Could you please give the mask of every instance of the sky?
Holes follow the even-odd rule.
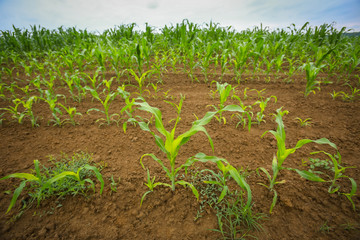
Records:
[[[210,23],[210,21],[218,23],[223,27],[231,26],[236,30],[240,31],[262,25],[273,30],[278,28],[284,29],[293,24],[298,28],[302,27],[306,22],[310,22],[310,26],[318,26],[325,23],[330,24],[335,23],[335,27],[339,29],[345,27],[354,31],[360,31],[360,0],[215,0],[106,0],[0,0],[0,30],[11,30],[13,25],[18,28],[29,28],[34,25],[45,27],[49,29],[55,29],[61,26],[66,27],[73,27],[101,33],[106,29],[112,28],[124,24],[136,23],[139,30],[143,29],[146,23],[158,29],[167,26],[175,25],[185,19],[198,24]]]

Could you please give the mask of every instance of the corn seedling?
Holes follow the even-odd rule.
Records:
[[[341,94],[342,92],[342,97],[343,101],[349,101],[351,102],[355,100],[356,98],[356,97],[360,96],[360,89],[355,88],[357,87],[352,87],[350,84],[346,83],[345,85],[349,86],[350,90],[351,88],[351,92],[352,93],[348,94],[342,91]]]
[[[213,93],[215,94],[216,92],[219,94],[219,98],[220,102],[217,107],[214,105],[211,106],[215,109],[215,110],[219,112],[219,116],[215,116],[215,117],[220,123],[223,121],[225,125],[226,123],[226,118],[222,116],[222,113],[225,107],[225,103],[227,100],[229,96],[231,91],[234,91],[234,89],[230,84],[226,83],[221,84],[218,82],[214,81],[212,82],[216,82],[216,86],[217,90]]]
[[[221,172],[216,174],[214,171],[206,169],[202,171],[208,171],[214,176],[215,180],[209,181],[204,181],[204,183],[209,184],[214,184],[220,186],[221,190],[221,193],[218,199],[218,203],[222,201],[225,196],[230,192],[229,188],[227,184],[228,179],[230,178],[234,179],[241,189],[245,190],[247,193],[247,202],[246,206],[248,209],[251,205],[252,198],[250,186],[246,182],[244,176],[241,175],[238,170],[231,165],[224,159],[213,156],[207,156],[201,153],[195,156],[193,161],[203,161],[201,162],[209,161],[217,163],[218,168]],[[226,163],[226,166],[223,164]]]
[[[324,151],[319,151],[321,152],[313,152],[312,154],[322,153],[328,156],[333,166],[331,169],[333,171],[334,175],[331,180],[330,179],[331,184],[328,190],[330,194],[339,192],[340,187],[341,187],[337,182],[339,179],[344,178],[348,178],[351,183],[352,187],[350,193],[339,193],[347,197],[347,199],[351,202],[354,212],[355,210],[355,205],[352,199],[352,197],[356,195],[357,188],[357,184],[355,180],[353,178],[349,177],[344,174],[346,169],[351,168],[355,168],[353,167],[343,167],[339,164],[341,164],[341,156],[339,152],[333,155]],[[301,176],[307,179],[308,174],[304,174],[308,171],[304,171],[301,175],[299,170],[296,170]],[[316,175],[315,176],[319,179],[318,181],[322,182],[326,182],[325,180]]]
[[[73,125],[74,127],[77,123],[78,124],[75,120],[74,117],[77,115],[82,116],[82,114],[78,112],[77,111],[75,107],[67,107],[60,103],[57,104],[62,107],[68,114],[70,118],[71,119],[66,119],[62,120],[61,125],[63,125],[67,123],[67,122]]]
[[[145,198],[148,194],[153,192],[154,188],[160,185],[163,185],[168,186],[168,185],[163,183],[157,182],[155,184],[155,177],[156,179],[155,175],[152,179],[150,176],[150,173],[148,168],[146,169],[147,171],[147,183],[143,183],[149,188],[149,191],[145,192],[142,197],[140,202],[140,206],[142,206],[142,204]]]
[[[33,113],[32,108],[33,103],[37,100],[37,96],[33,96],[26,100],[18,99],[18,98],[13,100],[14,106],[10,106],[7,108],[0,108],[2,110],[4,110],[11,114],[12,119],[16,119],[19,124],[22,124],[25,117],[27,117],[31,120],[32,127],[36,127],[38,126],[37,121],[37,117],[35,117]],[[21,104],[24,110],[20,111],[19,107]]]
[[[285,183],[285,179],[279,182],[277,180],[277,176],[281,170],[286,168],[282,166],[287,157],[291,154],[295,153],[296,150],[300,148],[304,145],[309,143],[326,144],[336,149],[337,149],[336,145],[325,138],[322,138],[317,140],[303,139],[299,140],[294,148],[286,148],[285,142],[286,138],[285,127],[282,118],[285,114],[288,114],[288,111],[283,111],[279,108],[275,116],[275,120],[278,125],[276,131],[271,130],[264,132],[263,136],[269,132],[276,138],[277,142],[277,154],[273,156],[272,167],[273,172],[272,177],[270,174],[265,168],[261,167],[258,169],[265,173],[270,183],[267,185],[260,183],[260,185],[264,186],[270,190],[274,195],[272,203],[270,209],[270,214],[276,204],[278,195],[276,190],[274,188],[276,184]],[[296,171],[299,175],[309,180],[314,181],[322,182],[323,180],[316,175],[312,173],[307,171],[303,171],[296,169],[290,169]]]
[[[153,72],[153,70],[149,70],[143,73],[142,74],[140,77],[131,69],[128,69],[128,70],[130,73],[135,79],[138,85],[139,86],[135,86],[137,87],[139,92],[138,94],[141,96],[142,96],[144,90],[143,89],[143,88],[147,75]],[[148,91],[147,89],[146,91]]]
[[[331,95],[333,100],[334,100],[338,97],[340,97],[343,92],[342,91],[336,92],[334,89],[332,94],[331,92],[330,95]]]
[[[97,90],[97,89],[101,84],[102,83],[97,83],[98,79],[99,72],[101,71],[101,67],[97,68],[95,72],[91,78],[90,74],[84,73],[83,74],[90,80],[91,86],[93,89]]]
[[[113,176],[112,174],[109,180],[112,182],[110,184],[111,192],[112,195],[112,192],[117,192],[117,186],[120,182],[120,177],[119,177],[117,182],[115,181]]]
[[[54,119],[49,120],[49,122],[47,123],[54,122],[54,125],[61,126],[62,124],[62,122],[58,114],[63,115],[63,114],[60,109],[60,108],[57,107],[58,103],[58,97],[65,97],[64,95],[56,94],[56,95],[51,93],[49,90],[45,90],[45,98],[39,98],[44,101],[49,105],[53,118]]]
[[[96,89],[93,89],[88,86],[86,86],[85,89],[90,92],[93,97],[94,98],[100,102],[104,108],[104,110],[101,110],[96,108],[92,108],[87,111],[87,114],[92,111],[96,111],[104,113],[106,118],[101,118],[95,121],[97,122],[101,121],[105,121],[108,125],[110,125],[112,121],[113,121],[117,123],[119,122],[113,118],[115,117],[119,117],[119,114],[115,114],[109,115],[109,108],[111,103],[119,93],[117,92],[113,92],[108,90],[106,95],[105,90],[106,90],[105,88],[103,92],[105,95],[105,99],[102,99]],[[102,125],[101,123],[100,126]]]
[[[125,113],[127,115],[127,119],[123,124],[123,130],[125,134],[126,132],[128,123],[131,122],[133,123],[133,113],[135,109],[133,107],[135,104],[135,98],[130,99],[131,94],[129,92],[125,91],[125,85],[121,86],[123,87],[118,87],[117,92],[118,90],[119,95],[125,100],[125,104],[127,104],[121,109],[120,113],[121,115]],[[140,96],[139,99],[142,99]]]
[[[265,118],[265,116],[264,112],[266,108],[269,101],[273,98],[276,104],[277,100],[277,98],[276,96],[272,96],[264,100],[262,96],[260,96],[260,100],[256,101],[253,105],[259,105],[260,109],[260,112],[257,113],[256,118],[258,124],[260,124],[262,122],[266,122],[264,118]]]
[[[304,119],[304,120],[298,117],[295,118],[295,119],[299,124],[301,127],[311,126],[312,122],[310,121],[313,119],[309,118]]]
[[[201,56],[203,56],[201,60],[200,61],[200,66],[199,66],[205,78],[205,82],[208,82],[208,72],[212,55],[219,44],[217,43],[219,42],[214,42],[216,43],[207,43],[206,47],[205,48],[205,53]]]
[[[198,198],[198,193],[193,185],[183,180],[176,180],[179,171],[187,166],[192,161],[190,160],[176,169],[175,166],[179,150],[181,146],[188,142],[193,135],[199,132],[205,133],[208,139],[212,149],[213,149],[213,144],[211,138],[204,127],[208,123],[209,123],[216,113],[217,112],[208,112],[202,119],[195,121],[190,129],[179,136],[175,137],[175,133],[177,125],[180,120],[180,115],[184,97],[182,96],[178,105],[168,102],[176,109],[177,115],[174,125],[171,131],[167,131],[163,125],[162,114],[160,110],[154,107],[151,107],[147,102],[135,103],[138,107],[139,110],[145,111],[151,113],[155,119],[155,126],[157,130],[166,139],[163,139],[150,129],[147,123],[140,121],[137,122],[142,130],[149,132],[154,136],[157,145],[166,155],[170,165],[170,170],[164,165],[163,161],[153,154],[145,154],[140,158],[140,163],[144,169],[143,160],[144,158],[149,156],[159,164],[165,172],[167,176],[170,180],[171,184],[163,183],[162,185],[170,187],[174,191],[177,184],[190,187],[197,198]]]
[[[0,180],[5,180],[9,178],[19,178],[23,180],[15,191],[12,198],[9,206],[6,212],[7,213],[12,209],[16,202],[19,196],[25,187],[28,182],[33,186],[29,189],[35,192],[28,192],[33,198],[37,200],[37,204],[39,205],[41,200],[48,194],[52,195],[56,195],[55,190],[56,190],[55,185],[60,181],[65,178],[71,178],[75,180],[75,184],[77,183],[83,186],[87,183],[90,183],[95,192],[94,183],[90,178],[83,179],[80,175],[82,170],[89,170],[93,171],[96,175],[97,179],[101,182],[101,187],[100,194],[102,194],[104,183],[102,176],[97,168],[93,166],[87,164],[79,168],[75,171],[62,171],[62,172],[50,177],[48,177],[46,173],[41,172],[38,160],[34,160],[35,174],[25,173],[16,173],[8,175],[0,179]],[[73,185],[70,187],[74,187],[74,183]]]
[[[315,95],[315,90],[320,90],[320,81],[316,81],[316,78],[322,67],[324,67],[324,65],[317,67],[314,63],[310,62],[310,63],[305,64],[301,67],[304,69],[305,69],[307,81],[305,89],[304,96],[307,97],[310,93],[314,93]]]
[[[243,127],[244,129],[247,124],[248,126],[248,130],[250,131],[252,123],[253,112],[251,111],[252,107],[252,106],[249,105],[247,106],[246,107],[240,97],[236,95],[233,95],[233,98],[237,99],[239,101],[239,105],[243,111],[242,113],[237,113],[232,115],[232,119],[235,115],[239,120],[240,121],[236,124],[236,128],[241,124]]]

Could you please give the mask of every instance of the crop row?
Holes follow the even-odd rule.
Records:
[[[287,30],[279,29],[272,31],[262,27],[239,32],[211,23],[204,27],[185,21],[181,23],[174,26],[157,29],[147,25],[145,31],[134,31],[135,25],[123,25],[105,31],[101,34],[96,34],[74,28],[50,30],[34,26],[31,30],[22,30],[14,27],[14,31],[2,31],[0,38],[0,62],[2,66],[2,74],[6,74],[11,78],[15,77],[13,72],[23,71],[30,77],[33,73],[46,74],[50,71],[57,73],[66,69],[71,76],[76,71],[82,72],[87,70],[94,71],[99,67],[102,72],[114,71],[119,79],[124,74],[126,69],[134,69],[139,75],[151,69],[161,78],[162,73],[171,70],[175,72],[184,71],[192,80],[198,80],[195,73],[201,73],[207,82],[212,68],[220,73],[221,80],[225,74],[232,74],[235,81],[242,81],[244,73],[262,73],[266,75],[284,73],[287,77],[287,81],[293,81],[292,76],[298,72],[309,72],[311,68],[316,67],[318,72],[326,72],[330,76],[337,76],[343,80],[348,79],[360,64],[360,50],[359,37],[350,37],[345,35],[346,29],[337,30],[331,25],[326,24],[313,28],[307,23],[298,30],[293,24]]]

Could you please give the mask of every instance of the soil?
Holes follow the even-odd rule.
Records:
[[[27,196],[23,192],[15,207],[9,214],[5,215],[12,195],[6,194],[6,190],[14,190],[19,180],[0,180],[0,239],[222,239],[221,233],[209,230],[218,228],[216,214],[210,207],[194,222],[200,204],[189,188],[178,186],[174,192],[168,187],[156,187],[153,193],[147,195],[140,208],[140,199],[148,189],[144,184],[146,180],[146,172],[140,165],[140,157],[146,153],[153,153],[166,162],[164,154],[157,147],[152,135],[136,126],[129,125],[126,134],[115,124],[99,126],[97,119],[103,117],[103,113],[93,112],[89,115],[85,112],[92,107],[102,108],[100,104],[88,97],[81,103],[69,101],[84,116],[75,118],[81,124],[74,126],[69,124],[59,127],[46,124],[51,117],[46,103],[40,102],[34,105],[35,114],[42,117],[39,121],[40,127],[32,128],[30,122],[26,121],[22,124],[5,120],[0,128],[1,143],[0,148],[0,177],[17,172],[28,172],[34,168],[33,161],[37,159],[44,164],[48,164],[49,155],[60,156],[62,152],[69,155],[81,151],[92,153],[94,162],[104,165],[102,172],[105,182],[104,194],[99,194],[99,184],[96,185],[96,193],[89,192],[89,196],[69,196],[61,201],[61,208],[55,199],[44,200],[39,207],[31,207],[16,219],[21,200]],[[205,126],[214,143],[214,153],[205,134],[197,133],[181,149],[177,160],[179,165],[199,152],[224,158],[235,167],[246,169],[249,174],[247,181],[252,189],[254,213],[265,213],[268,217],[258,222],[264,227],[262,231],[251,231],[247,234],[262,239],[360,239],[360,196],[352,197],[356,207],[354,212],[351,202],[343,195],[328,193],[329,183],[309,182],[290,170],[282,170],[277,179],[286,183],[275,185],[279,198],[271,215],[269,211],[273,196],[269,190],[257,183],[269,184],[265,176],[256,174],[256,168],[263,167],[270,172],[273,157],[277,149],[276,142],[271,134],[261,135],[268,130],[276,130],[276,125],[271,116],[280,106],[290,112],[284,118],[287,137],[287,147],[293,147],[298,140],[306,138],[312,139],[327,138],[337,145],[342,157],[342,166],[356,166],[345,170],[347,175],[360,184],[360,113],[360,101],[345,102],[338,98],[333,100],[329,93],[348,89],[340,84],[321,85],[321,90],[305,98],[303,93],[305,86],[305,76],[295,76],[295,82],[285,83],[282,76],[267,83],[262,75],[248,75],[246,80],[236,87],[238,94],[242,94],[245,88],[263,90],[265,97],[276,96],[278,101],[270,100],[265,111],[267,121],[258,125],[254,124],[250,131],[241,127],[236,128],[237,120],[226,113],[227,124],[221,124],[215,119]],[[218,104],[218,100],[212,98],[210,90],[215,91],[215,84],[211,85],[210,81],[218,78],[212,75],[208,84],[199,75],[200,82],[192,82],[185,74],[177,73],[164,74],[162,84],[156,98],[144,93],[149,104],[161,109],[167,130],[173,126],[173,122],[168,122],[176,116],[174,108],[164,101],[165,92],[169,90],[167,100],[179,103],[180,94],[186,96],[181,113],[181,121],[177,129],[179,134],[188,130],[194,120],[212,109],[209,105]],[[307,160],[311,152],[323,150],[335,153],[332,149],[325,145],[308,144],[291,155],[284,163],[285,167],[306,169],[301,160]],[[144,158],[144,165],[150,169],[151,176],[156,176],[157,181],[169,182],[160,166],[150,158]],[[111,105],[110,112],[115,114],[125,105],[119,96]],[[340,182],[342,192],[351,192],[350,181],[345,178]],[[256,91],[248,91],[248,98],[244,103],[251,104],[258,100]],[[296,116],[302,119],[311,118],[311,126],[301,127],[296,120]],[[110,189],[110,176],[120,180],[115,193]],[[217,169],[214,164],[195,164],[201,168]],[[56,92],[67,94],[65,88],[59,87]],[[225,80],[235,86],[230,76],[225,76]],[[0,107],[6,107],[9,103],[1,100]],[[154,90],[149,86],[149,91],[154,94]],[[255,112],[259,111],[258,106],[254,106]],[[228,104],[237,102],[230,99]],[[137,114],[147,115],[137,110]]]

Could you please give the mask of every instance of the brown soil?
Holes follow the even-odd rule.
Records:
[[[217,228],[217,220],[214,210],[210,209],[198,220],[194,221],[199,204],[189,188],[178,187],[174,193],[165,187],[159,187],[152,193],[147,196],[142,207],[140,207],[141,195],[148,190],[144,184],[146,175],[139,162],[140,157],[146,153],[153,153],[162,158],[164,157],[156,145],[151,135],[137,127],[129,126],[126,134],[115,124],[99,127],[95,120],[104,116],[100,113],[84,114],[89,108],[102,107],[88,96],[86,100],[80,104],[69,101],[84,116],[77,118],[81,125],[66,125],[62,127],[47,126],[47,121],[51,116],[46,103],[35,104],[35,112],[42,117],[39,128],[31,128],[29,121],[21,125],[13,122],[5,121],[0,128],[1,143],[0,150],[0,177],[16,172],[29,172],[33,167],[33,160],[37,159],[47,165],[48,155],[59,156],[62,152],[70,155],[75,152],[86,151],[93,154],[94,161],[107,166],[101,171],[106,181],[104,193],[100,196],[98,184],[96,194],[90,194],[89,199],[82,196],[69,197],[61,201],[62,207],[57,208],[54,199],[45,200],[38,208],[34,207],[28,210],[16,221],[11,221],[19,205],[8,215],[4,215],[12,197],[3,192],[7,190],[13,190],[17,180],[0,181],[0,239],[221,239],[221,234],[208,230]],[[248,233],[260,239],[360,239],[360,196],[353,197],[357,211],[353,211],[351,203],[342,195],[327,193],[329,183],[316,183],[305,180],[293,172],[283,170],[278,179],[285,180],[285,184],[276,185],[279,198],[272,214],[268,214],[272,199],[272,193],[257,183],[267,183],[265,176],[258,176],[255,171],[259,166],[271,170],[272,157],[276,151],[276,143],[271,134],[260,137],[267,130],[275,129],[276,125],[270,115],[281,106],[290,112],[284,118],[287,136],[287,147],[294,147],[297,141],[304,138],[315,139],[326,137],[337,145],[342,157],[343,165],[358,167],[346,169],[346,174],[360,183],[359,157],[360,147],[360,102],[344,102],[339,99],[332,100],[329,92],[344,90],[343,86],[334,84],[321,87],[321,91],[304,98],[302,91],[305,85],[304,76],[297,76],[295,83],[286,84],[279,79],[266,84],[261,75],[255,80],[249,75],[249,81],[238,86],[238,92],[242,93],[245,87],[260,90],[265,88],[265,96],[277,96],[278,102],[270,101],[265,111],[266,123],[253,126],[250,132],[245,129],[235,127],[236,123],[235,118],[231,119],[231,114],[225,114],[228,121],[226,125],[220,124],[214,118],[206,127],[214,143],[215,151],[212,151],[206,136],[202,133],[194,135],[188,143],[181,148],[177,161],[182,164],[187,158],[200,152],[225,158],[235,167],[249,168],[250,176],[246,179],[252,188],[254,205],[253,209],[254,213],[266,213],[269,217],[261,222],[264,231]],[[218,100],[210,98],[210,90],[215,90],[215,86],[203,83],[192,83],[184,74],[168,74],[164,76],[164,84],[160,86],[159,98],[147,97],[147,101],[161,110],[168,129],[173,125],[167,122],[175,117],[175,111],[170,105],[164,102],[163,92],[170,90],[169,94],[175,98],[174,102],[178,103],[180,94],[186,95],[181,115],[182,119],[176,133],[181,133],[189,129],[196,116],[201,117],[211,108],[207,105],[217,104]],[[308,144],[287,159],[285,163],[286,167],[305,169],[301,164],[301,159],[307,159],[312,151],[326,150],[334,152],[324,145]],[[148,157],[144,163],[159,180],[168,181],[160,167]],[[310,127],[301,127],[294,121],[296,117],[313,119]],[[112,113],[119,112],[124,102],[118,97],[110,107]],[[109,178],[121,179],[116,193],[111,191]],[[344,179],[341,191],[350,192],[349,181]],[[250,92],[249,104],[257,100],[255,92]],[[330,227],[329,231],[319,231],[324,224]],[[8,103],[2,100],[0,106],[4,108]],[[216,170],[214,165],[208,164],[206,166]],[[18,201],[25,197],[23,193]]]

